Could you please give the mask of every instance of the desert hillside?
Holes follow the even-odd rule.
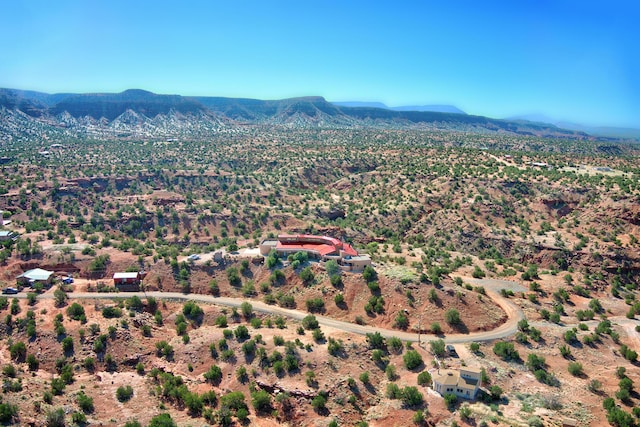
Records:
[[[640,189],[637,145],[617,141],[476,131],[405,128],[304,128],[224,121],[221,130],[169,138],[132,135],[122,126],[122,137],[80,137],[76,134],[42,132],[52,139],[34,138],[43,122],[32,122],[4,145],[0,179],[0,206],[3,216],[0,281],[7,294],[0,297],[3,383],[0,422],[17,425],[177,425],[344,426],[471,425],[482,426],[593,425],[636,426],[640,415],[638,352],[640,347],[638,285],[640,274]],[[347,271],[299,252],[290,256],[259,255],[260,242],[284,234],[326,235],[350,244],[373,263],[363,271]],[[479,372],[475,400],[437,392],[435,381],[447,372]],[[140,273],[140,288],[118,291],[114,273]],[[16,282],[19,275],[37,268],[52,272],[52,283]],[[187,114],[199,113],[194,100],[172,99]],[[158,101],[150,94],[130,93],[131,97]],[[323,105],[318,98],[295,101]],[[207,100],[221,108],[222,100]],[[92,98],[79,103],[91,107]]]

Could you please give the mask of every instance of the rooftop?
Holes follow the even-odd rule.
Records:
[[[25,272],[18,276],[18,278],[25,278],[29,280],[38,281],[47,281],[54,272],[38,268],[32,269]]]
[[[456,385],[458,381],[459,377],[458,373],[453,371],[443,371],[442,373],[438,373],[433,376],[433,380],[445,385]]]
[[[341,250],[346,256],[358,256],[358,252],[350,245],[336,238],[326,236],[304,235],[279,235],[276,247],[278,249],[294,251],[299,250],[314,251],[323,256],[334,253],[339,254]],[[267,240],[262,244],[272,245],[272,240]]]
[[[477,378],[466,378],[461,376],[459,371],[455,370],[447,370],[449,369],[440,371],[433,376],[433,381],[437,382],[444,385],[451,386],[455,386],[459,388],[464,389],[472,390],[476,388],[479,382]],[[462,368],[463,371],[468,368]]]
[[[137,272],[117,272],[113,274],[113,279],[135,279],[139,277],[139,273]]]

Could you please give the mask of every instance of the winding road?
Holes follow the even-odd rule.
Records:
[[[519,321],[525,318],[523,311],[514,303],[500,294],[500,290],[507,289],[517,292],[526,291],[524,287],[515,282],[493,279],[476,279],[466,277],[462,280],[484,287],[487,295],[499,305],[507,314],[507,321],[493,330],[463,334],[449,334],[441,336],[428,335],[398,330],[393,330],[367,325],[360,325],[315,314],[316,319],[320,325],[355,334],[364,335],[377,332],[386,338],[397,337],[404,341],[426,343],[430,341],[442,338],[447,344],[455,344],[471,342],[485,342],[509,337],[517,332],[517,325]],[[141,298],[152,297],[161,300],[194,301],[238,308],[246,301],[252,305],[254,311],[259,313],[284,316],[299,321],[309,314],[308,312],[269,305],[260,301],[239,298],[221,297],[199,294],[187,294],[175,292],[164,292],[153,291],[149,292],[104,293],[86,292],[73,292],[67,294],[70,299],[104,299],[108,300],[137,296]],[[54,299],[53,293],[49,292],[38,296],[39,299]],[[26,293],[19,293],[13,297],[26,298]],[[639,323],[631,321],[628,326]]]
[[[440,336],[428,335],[398,330],[393,330],[367,325],[360,325],[315,314],[320,325],[355,334],[364,335],[377,332],[386,338],[397,337],[404,341],[415,342],[427,342],[441,338],[447,343],[453,344],[469,342],[478,342],[489,341],[507,337],[517,333],[517,322],[524,318],[524,314],[521,309],[512,302],[500,295],[500,290],[505,288],[517,291],[521,290],[521,286],[514,282],[490,279],[481,279],[463,278],[468,282],[485,287],[487,295],[495,301],[506,313],[508,318],[506,322],[493,330],[463,334],[451,334]],[[136,296],[141,298],[152,297],[161,300],[170,300],[193,301],[215,304],[234,308],[240,308],[241,304],[246,301],[251,303],[254,311],[259,313],[284,316],[299,321],[309,314],[308,312],[269,305],[260,301],[239,298],[221,297],[199,294],[151,291],[149,292],[103,293],[87,292],[71,292],[66,295],[71,299],[104,299],[108,300]],[[38,299],[51,299],[55,297],[49,292],[38,296]],[[26,293],[19,293],[13,297],[26,298]]]

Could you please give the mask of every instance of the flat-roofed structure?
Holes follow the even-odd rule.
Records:
[[[445,394],[452,393],[459,397],[471,400],[475,399],[477,393],[479,389],[481,378],[481,371],[479,368],[463,367],[458,370],[440,370],[432,376],[433,385],[433,389],[440,394],[444,396]]]
[[[140,272],[116,272],[113,276],[114,284],[117,289],[123,291],[139,291],[142,278]]]
[[[350,271],[360,271],[366,266],[371,264],[371,258],[367,255],[361,255],[350,245],[338,239],[326,236],[304,235],[279,235],[277,239],[268,239],[261,242],[260,247],[260,251],[261,255],[266,256],[272,251],[276,251],[279,256],[283,257],[300,252],[306,252],[310,259],[315,259],[321,261],[335,260],[340,265],[343,270]]]

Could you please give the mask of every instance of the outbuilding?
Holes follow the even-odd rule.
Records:
[[[38,268],[27,271],[16,277],[16,281],[18,285],[23,286],[32,286],[35,284],[40,283],[46,286],[51,285],[54,276],[54,272]]]
[[[18,236],[17,234],[11,231],[7,230],[0,230],[0,241],[6,241],[10,240],[15,241],[17,240]],[[2,220],[1,216],[0,218],[0,222]]]
[[[114,283],[115,287],[122,291],[137,291],[140,289],[140,285],[142,278],[140,272],[116,272],[113,276]]]

